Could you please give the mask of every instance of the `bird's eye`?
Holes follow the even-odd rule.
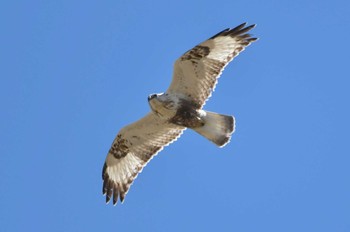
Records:
[[[157,94],[151,94],[150,96],[149,94],[148,100],[151,100],[157,96]]]

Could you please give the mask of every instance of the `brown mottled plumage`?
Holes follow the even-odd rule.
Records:
[[[256,25],[245,27],[245,23],[231,29],[226,29],[188,51],[175,62],[172,83],[166,92],[161,94],[153,94],[148,97],[151,112],[143,118],[123,128],[116,137],[110,149],[105,162],[102,175],[103,181],[103,192],[106,196],[107,204],[113,197],[113,204],[117,204],[118,198],[123,202],[131,184],[147,163],[165,146],[176,140],[186,128],[192,129],[220,147],[228,143],[235,128],[235,121],[233,116],[219,114],[202,110],[205,103],[212,93],[225,66],[251,43],[256,40],[246,33]]]

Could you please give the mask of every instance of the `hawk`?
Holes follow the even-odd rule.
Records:
[[[166,146],[178,139],[185,129],[189,128],[203,136],[221,148],[228,143],[235,128],[235,120],[233,116],[220,114],[203,110],[203,106],[214,90],[218,79],[226,65],[256,39],[247,32],[256,26],[254,25],[248,26],[244,23],[232,29],[227,28],[183,54],[174,64],[173,78],[170,86],[165,93],[152,94],[147,97],[151,110],[146,116],[120,130],[112,144],[105,161],[102,174],[103,182],[103,193],[106,197],[106,204],[113,198],[113,205],[117,204],[118,197],[122,203],[133,181],[151,159]]]

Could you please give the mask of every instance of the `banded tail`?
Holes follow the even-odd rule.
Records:
[[[203,119],[205,124],[201,127],[193,128],[196,132],[203,136],[217,145],[217,146],[222,147],[226,145],[230,140],[231,136],[234,131],[235,127],[235,120],[233,116],[219,114],[212,112],[205,111],[205,117],[204,115],[202,119]]]

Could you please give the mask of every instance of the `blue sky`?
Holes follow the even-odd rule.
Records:
[[[1,110],[0,119],[0,225],[1,231],[262,231],[350,231],[349,108],[350,93],[349,51],[350,29],[349,2],[344,0],[326,1],[272,1],[228,1],[81,1],[3,1],[0,5],[0,74],[1,78],[0,95]],[[205,109],[235,116],[237,129],[229,145],[220,149],[188,129],[180,140],[165,149],[153,159],[135,181],[123,204],[115,207],[105,204],[101,191],[102,186],[101,171],[106,154],[116,134],[123,126],[137,120],[149,111],[147,94],[165,91],[171,80],[173,62],[184,52],[227,27],[233,27],[245,21],[258,24],[252,33],[261,39],[249,47],[226,68],[217,88]]]

